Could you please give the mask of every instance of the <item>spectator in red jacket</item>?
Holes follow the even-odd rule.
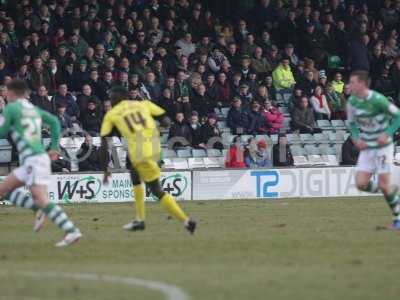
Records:
[[[267,126],[267,133],[270,134],[277,134],[283,126],[284,117],[282,113],[280,112],[278,108],[273,106],[271,101],[269,100],[268,100],[264,102],[264,107],[262,113],[265,119]]]
[[[233,140],[232,144],[230,147],[225,163],[226,168],[245,168],[246,166],[244,162],[244,150],[242,144],[241,146],[240,136],[236,136]]]

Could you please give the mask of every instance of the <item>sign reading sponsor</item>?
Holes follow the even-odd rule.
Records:
[[[52,201],[66,203],[93,202],[121,202],[132,201],[134,197],[132,185],[129,173],[114,173],[108,185],[104,185],[102,181],[103,177],[102,174],[72,174],[52,175],[52,181],[49,187],[49,196]],[[164,191],[171,193],[175,197],[179,200],[191,200],[191,172],[164,172],[161,177],[161,181]],[[150,201],[156,200],[147,189],[146,194],[146,200]]]

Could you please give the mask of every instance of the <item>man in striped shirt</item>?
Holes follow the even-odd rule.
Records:
[[[34,230],[39,231],[42,227],[46,217],[53,221],[56,225],[66,233],[63,239],[55,245],[59,247],[67,246],[77,241],[82,236],[79,230],[69,219],[61,207],[49,201],[47,187],[50,181],[51,170],[50,159],[55,160],[58,156],[60,136],[60,125],[58,119],[49,113],[35,106],[27,100],[28,89],[24,81],[18,80],[12,80],[8,86],[8,103],[4,109],[3,113],[0,117],[0,136],[5,136],[10,133],[13,140],[16,145],[19,156],[20,166],[13,171],[0,185],[0,197],[10,201],[14,205],[30,209],[37,214]],[[46,124],[50,127],[51,133],[51,141],[50,150],[47,154],[41,140],[42,123]],[[23,186],[27,186],[31,194],[19,188]]]
[[[393,136],[400,126],[400,110],[383,95],[375,91],[369,89],[370,80],[367,72],[363,71],[354,71],[350,76],[349,86],[351,91],[351,96],[348,100],[347,105],[347,115],[349,123],[349,128],[353,141],[360,151],[356,169],[356,184],[359,190],[373,193],[382,192],[395,217],[393,224],[390,228],[400,230],[400,199],[397,187],[391,186],[391,169],[393,162],[394,151],[393,140]],[[372,174],[378,174],[378,183],[372,180]]]

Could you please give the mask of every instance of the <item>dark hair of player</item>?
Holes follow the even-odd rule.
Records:
[[[124,100],[129,100],[130,98],[129,92],[123,87],[119,86],[111,89],[110,95],[110,99],[112,103],[113,106],[117,105],[120,102]]]
[[[16,96],[21,97],[25,97],[27,94],[29,90],[29,89],[25,81],[18,79],[14,79],[8,84],[7,85],[7,89],[13,92]]]
[[[365,83],[369,88],[371,81],[369,74],[367,71],[360,70],[356,70],[358,71],[353,71],[350,76],[351,77],[357,77],[358,80]]]

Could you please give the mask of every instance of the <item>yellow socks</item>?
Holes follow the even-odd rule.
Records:
[[[171,216],[173,216],[182,222],[185,222],[188,218],[187,216],[182,210],[175,200],[174,197],[167,193],[165,193],[163,197],[160,199],[161,203],[161,204],[168,212]]]
[[[136,214],[136,220],[145,221],[145,192],[144,188],[142,184],[138,185],[135,185],[133,188],[135,200]]]

